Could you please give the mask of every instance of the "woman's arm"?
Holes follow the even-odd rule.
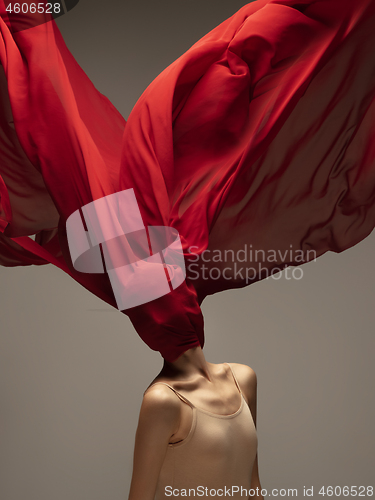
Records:
[[[151,388],[144,396],[140,412],[138,426],[136,434],[135,442],[132,478],[128,500],[153,500],[154,498],[160,472],[167,450],[168,444],[173,434],[177,432],[180,423],[181,401],[165,386],[158,385]]]
[[[247,365],[233,363],[232,365],[236,375],[239,384],[250,409],[255,426],[256,426],[257,406],[257,377],[255,371]],[[258,465],[258,455],[256,455],[252,470],[251,483],[251,489],[254,489],[256,493],[258,487],[258,494],[248,497],[251,499],[264,500],[262,495],[260,494],[261,490],[261,486],[259,478]]]

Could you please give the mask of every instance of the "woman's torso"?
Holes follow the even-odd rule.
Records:
[[[241,497],[241,487],[249,491],[250,487],[252,469],[257,450],[257,435],[252,415],[233,371],[229,364],[225,363],[230,370],[237,401],[236,409],[228,414],[220,414],[197,406],[166,382],[157,381],[150,386],[157,384],[163,384],[169,387],[185,404],[183,408],[180,428],[173,441],[168,446],[167,451],[160,474],[155,496],[155,500],[184,495],[191,497],[212,498],[211,490],[216,495],[230,496],[232,498],[244,498],[244,493]],[[233,392],[229,406],[233,409]]]

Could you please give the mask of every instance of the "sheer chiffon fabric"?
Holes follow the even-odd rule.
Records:
[[[196,43],[152,82],[133,108],[127,123],[106,97],[99,93],[69,52],[53,19],[25,30],[29,20],[26,15],[16,18],[5,11],[7,2],[0,0],[0,176],[0,263],[5,266],[55,264],[90,291],[116,308],[114,296],[107,274],[80,274],[72,265],[67,242],[66,221],[71,214],[91,201],[127,189],[134,189],[145,226],[169,226],[178,229],[184,252],[187,276],[183,284],[163,297],[125,311],[143,340],[166,359],[173,360],[189,348],[204,344],[203,321],[200,304],[207,295],[231,288],[247,286],[287,266],[300,265],[328,251],[342,252],[367,237],[375,226],[375,2],[371,0],[280,1],[258,0],[246,5]],[[35,242],[28,236],[37,233]]]

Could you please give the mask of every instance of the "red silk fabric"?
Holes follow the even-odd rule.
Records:
[[[375,225],[375,1],[371,0],[344,1],[340,0],[258,0],[245,6],[195,44],[153,81],[133,108],[127,123],[106,97],[98,92],[69,52],[54,21],[24,30],[27,16],[16,18],[6,14],[4,0],[0,0],[0,107],[0,264],[6,266],[55,264],[98,297],[116,307],[107,274],[82,274],[73,268],[67,244],[66,220],[72,213],[93,200],[133,187],[146,226],[173,226],[180,232],[188,274],[185,283],[164,297],[125,311],[143,340],[171,362],[189,348],[204,344],[203,325],[200,303],[209,294],[254,283],[272,271],[311,260],[312,249],[317,257],[329,250],[339,252],[353,246],[369,235]],[[259,252],[257,258],[242,265],[242,256],[250,250]],[[247,276],[245,267],[257,270]],[[264,255],[277,254],[272,262]],[[27,236],[37,233],[36,242]]]

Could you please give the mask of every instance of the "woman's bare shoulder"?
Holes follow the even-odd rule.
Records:
[[[237,379],[241,389],[249,403],[256,399],[257,385],[257,377],[256,373],[253,368],[247,365],[236,363],[228,363],[231,367]]]
[[[140,411],[139,419],[143,424],[152,423],[154,428],[159,423],[163,424],[163,427],[168,426],[172,431],[176,428],[179,422],[181,411],[181,403],[179,399],[173,391],[165,385],[161,384],[154,384],[148,388],[144,394]]]
[[[235,373],[237,378],[239,376],[244,379],[251,381],[256,381],[257,378],[255,370],[249,366],[244,364],[236,363],[228,363],[232,368]]]
[[[156,383],[151,385],[150,385],[143,395],[143,399],[142,406],[147,408],[150,407],[154,408],[163,407],[171,408],[172,410],[175,408],[180,407],[180,400],[170,387],[164,384],[160,383]]]

